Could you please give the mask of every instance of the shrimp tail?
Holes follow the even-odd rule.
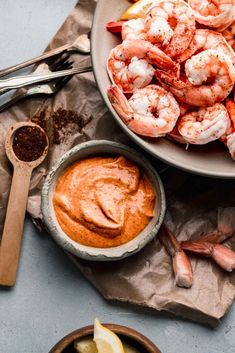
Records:
[[[134,113],[129,104],[128,101],[125,96],[122,92],[117,86],[113,85],[114,86],[109,87],[107,91],[108,96],[111,103],[116,111],[124,122],[127,124],[132,120]]]
[[[173,76],[174,77],[178,78],[180,74],[180,64],[175,62],[166,54],[161,50],[155,46],[154,47],[154,48],[149,50],[149,51],[147,54],[147,56],[152,64],[154,64],[161,69],[164,70],[170,71]]]
[[[109,32],[117,34],[121,34],[122,30],[122,26],[124,21],[120,21],[114,22],[116,21],[111,21],[106,24],[106,28]]]
[[[203,242],[215,243],[215,244],[223,242],[232,236],[233,236],[234,232],[233,231],[227,232],[226,233],[222,231],[217,230],[206,234],[203,234],[197,241],[197,243],[205,243]]]
[[[187,256],[183,250],[179,251],[179,253],[178,251],[172,259],[173,268],[175,275],[175,279],[177,286],[182,287],[189,288],[192,286],[193,280],[193,275],[191,263],[188,256]]]
[[[225,104],[230,118],[232,127],[230,132],[227,135],[223,136],[223,141],[227,146],[229,150],[231,156],[234,161],[235,159],[235,102],[231,99],[227,99]]]
[[[187,89],[187,85],[186,83],[182,81],[177,79],[178,78],[171,75],[171,74],[162,70],[158,69],[156,69],[155,72],[155,76],[159,82],[176,90],[179,91]],[[183,91],[182,93],[182,97],[184,95]]]
[[[180,287],[191,288],[193,281],[193,273],[191,263],[188,257],[182,249],[174,234],[164,225],[161,228],[159,235],[159,238],[161,242],[170,256],[172,257],[172,262],[176,285]]]
[[[233,126],[233,130],[235,131],[235,104],[234,100],[228,98],[226,101],[225,106],[226,104],[226,108],[228,112]]]
[[[229,272],[231,272],[234,268],[235,270],[235,252],[230,249],[224,245],[207,242],[202,243],[185,241],[181,243],[181,247],[185,250],[205,257],[209,257],[213,259],[220,267]]]

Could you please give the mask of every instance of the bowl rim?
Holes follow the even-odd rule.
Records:
[[[165,191],[160,177],[155,169],[147,159],[138,152],[132,148],[123,144],[107,140],[92,140],[77,145],[65,153],[53,166],[47,176],[43,184],[41,195],[42,199],[41,208],[43,219],[47,229],[57,243],[69,252],[77,257],[87,260],[96,261],[110,261],[119,260],[138,252],[140,250],[156,236],[165,216],[166,208]],[[89,157],[84,157],[73,159],[73,157],[85,150],[91,149],[91,156],[97,154],[116,154],[123,155],[132,160],[143,170],[150,176],[150,181],[154,180],[153,186],[157,194],[155,206],[159,204],[159,211],[148,224],[135,238],[124,244],[110,248],[96,248],[82,245],[72,240],[61,228],[54,214],[54,210],[51,204],[51,196],[53,185],[56,182],[58,175],[76,160]],[[94,147],[103,149],[104,152],[93,151]],[[146,229],[147,226],[151,228],[147,232]],[[111,148],[110,152],[107,148]],[[149,224],[152,222],[151,226]]]
[[[144,349],[150,353],[162,353],[159,349],[151,340],[141,333],[133,329],[126,326],[115,324],[107,323],[101,324],[108,328],[112,331],[119,335],[123,335],[130,339],[132,339],[138,343],[143,346]],[[89,325],[73,331],[66,335],[55,344],[48,353],[63,353],[63,350],[76,339],[80,338],[84,338],[92,335],[94,331],[94,325]]]
[[[94,77],[98,88],[102,98],[106,106],[113,117],[118,124],[127,135],[144,150],[149,153],[153,156],[168,164],[181,170],[206,177],[216,178],[235,179],[235,171],[234,169],[234,173],[224,172],[218,167],[218,172],[214,171],[207,171],[203,169],[199,169],[188,163],[184,165],[180,162],[177,162],[177,160],[170,156],[166,156],[160,151],[156,152],[149,146],[147,142],[138,135],[131,131],[121,119],[117,113],[112,106],[106,94],[102,89],[101,77],[99,79],[99,67],[98,67],[95,59],[96,55],[94,48],[95,48],[95,32],[96,24],[98,21],[99,9],[102,7],[104,0],[100,0],[96,6],[95,11],[92,22],[91,37],[91,59],[93,70]]]

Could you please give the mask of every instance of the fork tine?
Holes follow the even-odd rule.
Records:
[[[62,78],[55,82],[56,91],[58,91],[68,83],[72,78],[71,74],[70,76],[67,76]]]
[[[53,63],[48,64],[50,70],[53,71],[57,71],[63,64],[67,62],[70,56],[68,55],[63,55],[58,58],[55,58],[57,59],[52,62]]]
[[[73,66],[73,62],[68,61],[66,62],[61,65],[56,67],[56,69],[50,71],[54,72],[52,71],[58,71],[72,68]]]

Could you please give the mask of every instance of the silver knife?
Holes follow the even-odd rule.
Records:
[[[41,74],[34,74],[25,76],[21,76],[8,79],[0,80],[0,94],[4,93],[10,89],[14,89],[22,87],[33,84],[51,80],[60,77],[77,74],[88,72],[92,72],[92,66],[85,66],[83,67],[75,68],[67,70],[63,70],[51,73]]]

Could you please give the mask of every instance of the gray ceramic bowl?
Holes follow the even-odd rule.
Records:
[[[164,138],[156,139],[145,139],[132,132],[122,121],[111,105],[107,96],[107,89],[110,85],[110,81],[106,69],[106,62],[111,49],[115,47],[120,41],[119,37],[107,31],[105,27],[106,23],[112,21],[117,21],[124,10],[128,8],[131,4],[128,0],[99,0],[97,5],[93,23],[91,41],[91,47],[93,68],[98,87],[107,106],[115,119],[126,134],[144,149],[156,157],[172,165],[190,172],[212,177],[227,178],[235,178],[235,163],[230,156],[228,150],[221,144],[216,145],[212,144],[202,146],[190,147],[187,151],[184,145],[179,145]]]
[[[61,245],[65,250],[83,259],[99,261],[117,260],[136,253],[155,237],[163,220],[165,212],[165,195],[163,186],[159,176],[155,170],[145,158],[134,150],[124,145],[110,141],[100,140],[98,141],[91,141],[78,145],[63,155],[63,157],[55,164],[45,180],[42,190],[42,211],[44,220],[47,228],[57,243]],[[125,244],[116,247],[108,248],[96,248],[82,245],[74,241],[65,234],[61,228],[56,218],[52,201],[53,194],[57,180],[61,173],[72,163],[80,159],[91,157],[98,155],[122,155],[129,159],[138,165],[148,178],[152,184],[156,192],[155,215],[143,231],[132,240]]]

